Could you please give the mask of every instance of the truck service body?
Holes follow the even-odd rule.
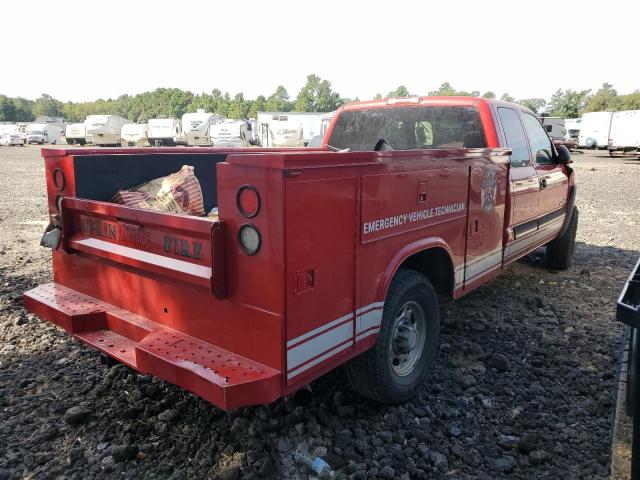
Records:
[[[25,308],[58,325],[96,349],[140,371],[162,377],[226,409],[269,402],[296,391],[345,361],[356,391],[385,402],[401,401],[416,393],[438,335],[436,291],[457,299],[495,277],[510,263],[546,243],[558,261],[560,245],[575,228],[573,173],[561,149],[557,151],[534,115],[521,106],[494,100],[459,97],[427,97],[371,101],[343,106],[336,113],[320,149],[195,149],[44,150],[51,221],[42,242],[53,249],[54,281],[24,293]],[[206,211],[217,206],[219,220],[160,213],[107,203],[115,191],[176,170],[185,163],[193,166],[201,183]],[[397,380],[398,394],[377,393],[372,383],[389,378]],[[389,363],[369,361],[379,351],[389,352]]]

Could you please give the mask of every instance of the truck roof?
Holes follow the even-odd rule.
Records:
[[[386,98],[349,103],[342,106],[338,109],[338,112],[342,111],[357,110],[372,108],[380,108],[391,107],[399,105],[423,105],[454,106],[477,106],[481,104],[495,104],[514,107],[527,111],[530,110],[519,104],[500,100],[480,97],[460,96],[411,96],[409,97],[402,97]]]

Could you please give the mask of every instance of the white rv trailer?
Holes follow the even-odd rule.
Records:
[[[20,146],[24,146],[24,143],[18,127],[16,124],[6,123],[8,124],[0,124],[0,145],[13,146],[15,145]]]
[[[567,132],[566,139],[570,139],[578,142],[578,138],[579,136],[581,123],[582,119],[580,118],[573,118],[569,119],[565,119],[565,125]]]
[[[86,144],[85,123],[75,123],[73,124],[67,124],[65,131],[65,135],[66,143],[71,145],[75,144],[84,145]]]
[[[265,132],[283,130],[281,129],[296,130],[302,129],[303,135],[303,141],[305,145],[309,143],[313,137],[321,134],[322,124],[322,117],[327,113],[317,112],[258,112],[257,119],[258,123],[268,125],[268,129],[263,128],[260,130]],[[273,145],[264,144],[269,142],[269,136],[262,135],[261,144],[264,147]]]
[[[123,147],[142,147],[149,146],[147,124],[130,123],[123,126],[121,130],[121,143]]]
[[[87,141],[92,143],[97,146],[120,146],[121,142],[120,137],[120,133],[123,126],[132,122],[124,118],[116,115],[90,115],[85,119],[86,137]]]
[[[150,144],[157,147],[166,146],[183,145],[187,144],[186,136],[182,131],[181,120],[174,118],[163,118],[161,119],[150,119],[148,122],[148,139]]]
[[[565,119],[560,117],[541,116],[540,118],[541,122],[548,134],[550,138],[554,140],[559,139],[565,139],[567,134],[567,130],[565,124]]]
[[[267,146],[273,148],[290,148],[303,147],[305,146],[302,127],[294,128],[283,126],[280,127],[276,126],[272,128],[270,125],[267,129],[267,133],[268,137]]]
[[[608,146],[610,135],[613,116],[613,112],[591,112],[583,114],[580,126],[580,131],[578,139],[578,144],[580,148],[593,148],[604,149]]]
[[[27,143],[32,144],[52,144],[54,145],[60,141],[61,126],[56,124],[40,123],[33,123],[26,126]]]
[[[192,146],[211,146],[212,144],[211,139],[209,134],[210,126],[221,121],[223,116],[206,112],[202,109],[198,109],[195,113],[185,113],[182,118],[182,130],[186,137],[187,145]]]
[[[628,110],[614,113],[612,123],[608,147],[612,151],[632,151],[640,149],[640,110]]]
[[[247,122],[242,120],[225,120],[224,122],[213,124],[210,128],[210,135],[212,143],[214,147],[248,147],[250,144],[250,139],[248,135]]]

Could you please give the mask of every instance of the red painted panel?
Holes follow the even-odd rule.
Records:
[[[323,354],[328,359],[338,353],[352,348],[355,275],[356,209],[357,178],[337,178],[318,181],[306,181],[302,175],[299,180],[288,180],[286,188],[286,216],[289,227],[286,233],[286,288],[287,308],[286,335],[289,378],[295,381],[322,361]],[[325,331],[321,328],[329,323]],[[313,335],[308,333],[318,329]]]
[[[366,176],[362,177],[362,242],[367,243],[414,230],[434,226],[440,223],[465,216],[467,207],[468,166],[397,173],[384,175]]]

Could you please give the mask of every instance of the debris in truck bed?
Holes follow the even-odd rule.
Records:
[[[179,171],[164,177],[157,178],[127,190],[119,190],[110,201],[132,207],[154,210],[164,212],[201,216],[205,213],[204,209],[203,196],[200,184],[194,173],[194,166],[183,165]]]

